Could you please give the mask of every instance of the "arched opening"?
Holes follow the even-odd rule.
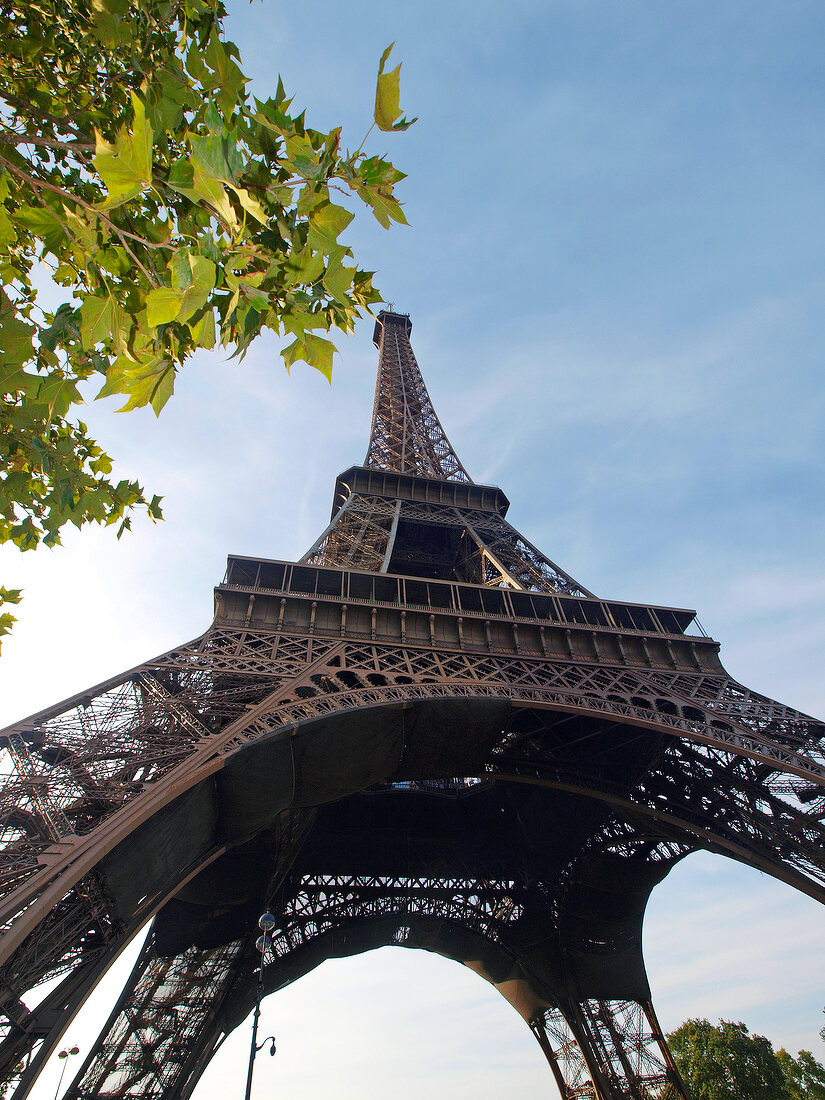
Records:
[[[263,1003],[260,1034],[278,1036],[278,1052],[272,1060],[263,1051],[256,1061],[253,1097],[281,1096],[302,1100],[325,1096],[339,1100],[362,1100],[390,1096],[403,1100],[428,1096],[500,1100],[504,1095],[553,1096],[555,1087],[545,1059],[524,1021],[493,988],[464,966],[426,951],[387,947],[351,958],[330,960],[293,985],[270,996]],[[240,1095],[249,1043],[247,1021],[232,1034],[210,1063],[194,1094],[194,1100]]]
[[[706,852],[697,852],[685,858],[651,894],[644,922],[644,956],[660,1022],[668,1032],[690,1017],[741,1020],[754,1032],[765,1035],[778,1047],[783,1046],[794,1054],[800,1049],[811,1049],[822,1061],[823,1047],[818,1033],[823,1024],[825,945],[822,935],[822,907],[818,902],[776,880],[738,862]]]

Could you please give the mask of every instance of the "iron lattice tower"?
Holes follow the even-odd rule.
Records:
[[[4,1015],[0,1062],[7,1080],[25,1063],[13,1097],[22,1100],[62,1033],[116,952],[150,917],[152,930],[110,1019],[70,1089],[69,1097],[185,1100],[220,1042],[250,1012],[255,993],[254,932],[258,913],[270,908],[278,920],[266,975],[268,992],[289,983],[329,958],[389,944],[426,948],[466,964],[497,987],[531,1025],[564,1098],[687,1098],[653,1011],[641,950],[642,917],[649,893],[679,859],[698,847],[731,856],[825,902],[825,766],[822,724],[733,682],[690,611],[598,599],[509,526],[502,490],[471,482],[434,412],[410,346],[410,318],[383,311],[375,328],[381,356],[367,460],[337,478],[331,524],[299,563],[232,557],[216,593],[214,622],[201,637],[6,730],[0,875],[0,995]],[[59,978],[49,995],[29,1009],[24,997],[36,984]]]

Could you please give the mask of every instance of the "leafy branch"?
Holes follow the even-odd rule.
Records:
[[[242,357],[264,328],[292,338],[282,353],[286,367],[301,359],[330,377],[335,347],[326,336],[333,328],[346,332],[381,297],[340,238],[355,215],[330,197],[333,191],[369,208],[382,226],[407,222],[393,189],[404,176],[387,159],[363,152],[373,128],[391,133],[410,126],[399,107],[399,66],[385,72],[391,45],[380,58],[373,124],[355,153],[341,152],[340,128],[325,134],[309,128],[279,82],[274,96],[263,101],[249,96],[236,47],[222,36],[223,4],[217,0],[14,0],[0,12],[0,261],[5,289],[0,297],[0,542],[11,541],[21,549],[59,542],[64,524],[115,523],[125,530],[136,507],[160,519],[159,497],[147,498],[138,483],[111,480],[112,461],[75,417],[83,382],[99,378],[99,396],[120,395],[123,411],[150,405],[157,415],[173,393],[176,374],[197,349],[219,345]],[[41,307],[33,275],[39,263],[48,263],[54,282],[68,290],[67,300],[54,312]]]

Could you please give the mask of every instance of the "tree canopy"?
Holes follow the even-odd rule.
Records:
[[[707,1019],[689,1019],[667,1037],[677,1066],[695,1100],[825,1100],[825,1069],[810,1052],[802,1050],[795,1059],[783,1049],[775,1052],[770,1041],[762,1035],[752,1035],[743,1023],[720,1020],[718,1025],[711,1025]]]
[[[125,411],[149,404],[158,414],[173,392],[176,373],[196,349],[219,345],[241,356],[264,327],[289,338],[282,352],[287,367],[301,359],[330,377],[334,346],[325,335],[331,328],[349,332],[360,312],[380,300],[369,272],[361,269],[340,237],[355,215],[338,198],[343,194],[368,207],[384,228],[406,220],[393,188],[404,175],[381,156],[343,149],[339,127],[326,133],[311,129],[279,83],[273,95],[263,101],[249,94],[237,50],[223,35],[221,0],[12,0],[0,13],[0,265],[5,289],[0,290],[0,540],[25,549],[58,543],[63,525],[95,522],[127,528],[134,508],[160,518],[160,497],[147,497],[138,482],[112,479],[113,462],[75,415],[85,396],[121,395]],[[387,69],[390,46],[380,58],[373,125],[384,131],[404,130],[412,123],[400,115],[398,67]],[[55,309],[43,307],[43,264],[67,299]],[[20,593],[0,589],[0,604],[16,602]],[[7,632],[11,615],[0,615],[0,634]]]
[[[777,1058],[784,1074],[790,1100],[825,1100],[825,1068],[810,1051],[800,1050],[796,1059],[785,1050],[781,1048],[777,1053]]]

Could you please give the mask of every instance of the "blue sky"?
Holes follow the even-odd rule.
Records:
[[[227,25],[260,96],[274,87],[278,72],[318,129],[341,123],[352,148],[369,126],[378,55],[393,38],[402,69],[402,106],[421,120],[405,135],[372,135],[367,148],[387,152],[410,177],[400,187],[411,227],[386,233],[364,214],[347,237],[390,301],[413,316],[413,345],[445,428],[472,477],[504,487],[516,527],[598,595],[696,608],[732,676],[780,700],[825,717],[825,519],[823,513],[825,279],[823,7],[819,2],[654,1],[480,2],[252,4],[236,0]],[[142,523],[118,545],[108,531],[69,537],[61,551],[0,555],[3,583],[27,588],[19,625],[0,662],[0,717],[9,722],[203,631],[228,552],[290,559],[303,553],[327,522],[335,473],[364,458],[376,361],[368,322],[353,337],[340,340],[332,388],[309,367],[283,372],[274,339],[262,339],[241,365],[204,355],[187,367],[161,420],[95,405],[86,418],[126,473],[166,496],[166,523],[155,530]],[[369,1065],[371,1093],[497,1097],[502,1087],[551,1088],[538,1048],[510,1008],[476,978],[439,959],[389,950],[324,968],[266,1004],[264,1023],[280,1036],[279,1057],[260,1066],[261,1087],[291,1098],[363,1096],[359,1074]],[[653,894],[646,927],[647,964],[662,1022],[671,1029],[689,1014],[741,1019],[779,1044],[825,1053],[817,1036],[825,997],[822,913],[813,902],[730,862],[698,855],[685,863]],[[242,1088],[246,1028],[227,1044],[195,1094],[203,1100]],[[77,1023],[78,1040],[88,1047],[88,1025]]]

